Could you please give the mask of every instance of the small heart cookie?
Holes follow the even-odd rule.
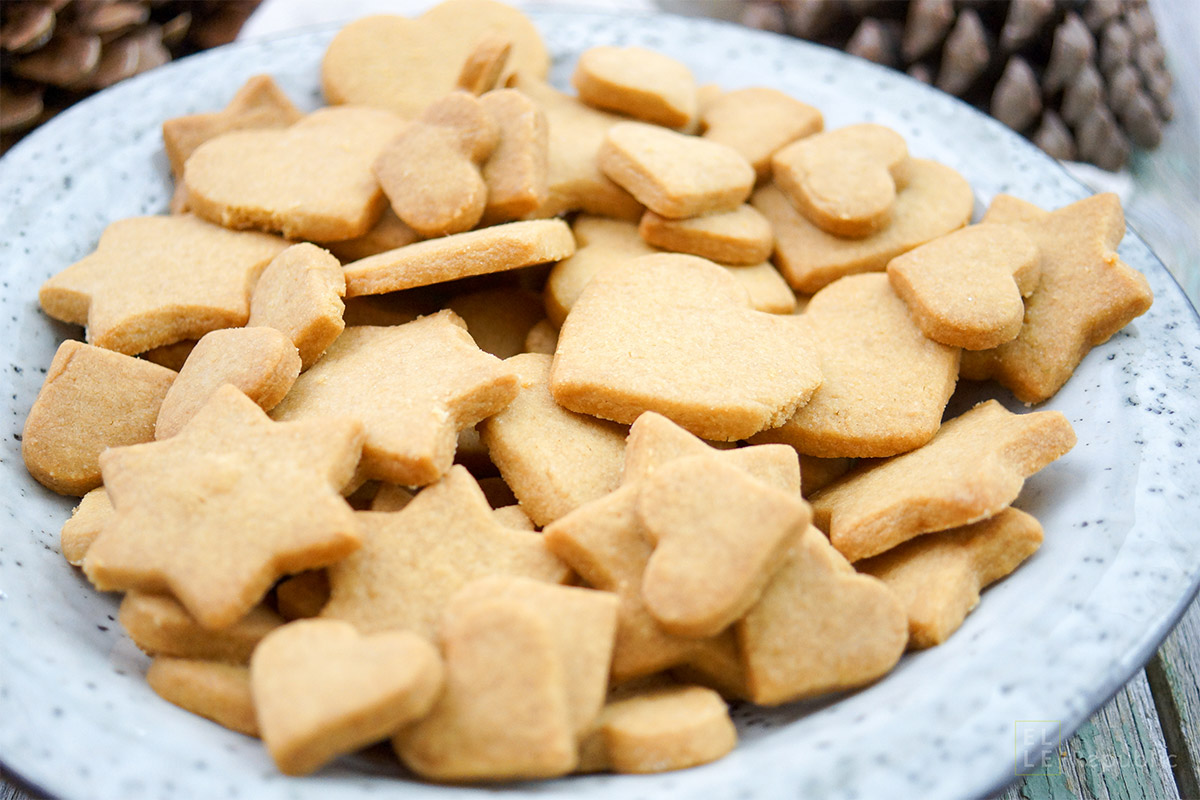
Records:
[[[703,106],[700,118],[703,129],[703,138],[724,144],[739,152],[755,168],[759,181],[771,177],[771,158],[777,151],[794,141],[819,132],[823,126],[823,118],[819,110],[775,89],[763,87],[752,87],[719,94]]]
[[[646,537],[655,548],[643,574],[641,592],[647,608],[669,634],[698,637],[717,635],[755,603],[783,556],[809,524],[812,514],[805,501],[754,479],[742,471],[711,455],[679,459],[657,470],[644,484],[638,499],[638,511]]]
[[[908,156],[906,144],[900,135],[882,125],[863,123],[809,136],[787,146],[775,153],[772,159],[774,181],[801,213],[824,231],[837,236],[859,238],[879,231],[889,223],[897,191],[905,182]]]
[[[291,776],[311,773],[338,756],[383,739],[429,712],[442,687],[443,668],[435,648],[419,635],[396,630],[362,637],[350,624],[334,620],[314,619],[290,623],[269,634],[256,649],[250,663],[253,696],[262,739],[280,771]]]
[[[929,242],[888,262],[887,273],[893,289],[906,302],[913,317],[927,337],[944,344],[971,350],[989,349],[1018,336],[1025,314],[1024,299],[1036,289],[1040,274],[1039,250],[1030,237],[1017,227],[986,222],[964,228]]]

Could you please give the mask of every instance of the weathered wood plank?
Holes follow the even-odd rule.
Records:
[[[8,780],[9,775],[6,769],[0,768],[0,800],[35,800],[30,795],[20,789]]]
[[[1183,798],[1200,798],[1200,599],[1192,605],[1156,655],[1147,665],[1146,671],[1157,705],[1171,759],[1175,780]]]
[[[1045,775],[1029,775],[994,800],[1177,800],[1179,799],[1169,763],[1167,749],[1145,673],[1140,672],[1113,700],[1090,719],[1053,755],[1047,757]]]

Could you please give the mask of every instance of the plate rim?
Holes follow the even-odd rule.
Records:
[[[231,52],[272,46],[290,40],[330,34],[345,23],[323,23],[269,36],[231,43],[187,56],[91,95],[31,132],[0,158],[0,171],[20,160],[15,154],[22,154],[76,119],[91,116],[93,106],[107,104],[124,94],[138,91],[143,83],[167,80],[173,68],[212,59],[219,60]],[[892,80],[898,79],[910,87],[930,92],[942,102],[950,100],[1005,137],[1015,137],[1023,147],[1036,151],[1043,164],[1052,164],[1059,177],[1088,194],[1097,193],[1072,174],[1059,162],[1038,149],[1028,139],[966,102],[913,79],[895,70],[860,59],[830,47],[770,32],[747,28],[728,21],[679,15],[666,12],[640,11],[633,15],[642,20],[664,17],[685,20],[691,25],[720,28],[741,35],[784,41],[790,46],[818,49],[831,56],[852,61]],[[1194,569],[1188,576],[1189,588],[1152,630],[1141,646],[1126,652],[1133,660],[1123,659],[1109,675],[1113,677],[1086,693],[1080,711],[1063,719],[1065,735],[1073,734],[1079,726],[1114,697],[1158,650],[1200,593],[1200,569]],[[1200,328],[1200,312],[1178,279],[1133,225],[1126,220],[1126,236],[1130,235],[1142,245],[1190,311],[1193,322]],[[591,9],[577,10],[532,7],[521,9],[536,23],[543,17],[620,19],[631,15]],[[56,797],[16,768],[12,762],[0,755],[0,766],[11,783],[33,789],[34,796]],[[985,797],[1015,782],[1020,776],[1008,775],[1006,770],[977,795]],[[1042,754],[1053,747],[1048,745],[1031,748],[1027,753]]]

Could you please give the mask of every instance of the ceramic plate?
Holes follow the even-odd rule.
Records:
[[[852,694],[769,711],[737,710],[742,740],[734,754],[712,765],[658,777],[594,776],[509,787],[504,791],[566,797],[972,797],[1010,782],[1028,759],[1072,729],[1121,686],[1155,649],[1194,591],[1200,554],[1194,518],[1200,475],[1196,444],[1200,323],[1180,290],[1142,241],[1129,233],[1119,249],[1123,259],[1146,274],[1157,296],[1152,310],[1089,355],[1066,387],[1044,407],[1063,410],[1079,433],[1076,449],[1028,482],[1018,504],[1044,523],[1046,544],[1017,574],[993,588],[948,645],[906,657],[884,681]],[[319,104],[319,60],[334,30],[319,30],[286,39],[240,44],[183,60],[115,87],[61,115],[1,160],[3,203],[0,209],[0,340],[4,349],[3,532],[0,536],[0,758],[25,780],[63,798],[356,798],[401,789],[406,797],[476,796],[481,790],[389,782],[399,768],[360,756],[301,780],[279,776],[259,743],[189,715],[155,697],[140,677],[147,663],[114,623],[117,597],[95,593],[58,552],[58,532],[73,503],[41,488],[25,473],[19,452],[21,427],[60,339],[80,333],[40,314],[35,295],[40,282],[92,250],[106,224],[123,217],[164,212],[171,191],[158,128],[166,117],[222,107],[247,77],[270,72],[301,106]],[[637,44],[666,52],[688,63],[699,79],[727,87],[769,84],[823,109],[828,128],[870,119],[902,131],[915,155],[938,159],[967,175],[981,205],[1002,190],[1052,209],[1086,195],[1055,163],[1017,136],[958,101],[897,74],[822,48],[714,22],[678,18],[543,13],[534,16],[555,56],[554,80],[563,87],[580,51],[596,44]]]

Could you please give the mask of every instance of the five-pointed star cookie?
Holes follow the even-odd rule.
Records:
[[[354,472],[364,440],[358,421],[335,418],[280,424],[271,422],[256,404],[232,386],[225,385],[172,439],[108,450],[100,457],[104,480],[115,514],[92,544],[83,563],[86,576],[101,590],[138,590],[173,593],[203,627],[217,630],[234,624],[254,606],[279,576],[334,563],[357,549],[361,541],[353,511],[339,493]]]
[[[973,379],[994,378],[1025,403],[1039,403],[1056,394],[1091,348],[1100,344],[1150,307],[1153,295],[1144,276],[1121,261],[1115,250],[1125,231],[1123,212],[1116,194],[1094,195],[1050,213],[1007,194],[995,198],[983,221],[1014,225],[1030,236],[1041,252],[1041,278],[1036,290],[1025,301],[1024,322],[1016,338],[991,350],[963,353],[961,376]]]
[[[399,512],[361,512],[357,515],[364,534],[364,548],[328,570],[332,595],[320,616],[352,622],[362,634],[402,628],[432,637],[447,601],[473,579],[497,574],[522,576],[554,583],[563,583],[571,573],[547,548],[540,534],[511,529],[496,519],[481,489],[464,467],[454,466],[439,482],[423,490]]]
[[[301,375],[287,396],[271,413],[274,418],[281,421],[343,415],[361,420],[367,436],[360,471],[365,477],[408,486],[426,485],[435,481],[451,468],[458,432],[505,408],[520,391],[516,371],[477,347],[459,316],[448,310],[402,325],[389,327],[350,327],[339,336],[316,365]]]
[[[131,355],[187,339],[198,339],[213,330],[244,325],[249,317],[250,292],[264,267],[289,244],[279,237],[258,233],[230,231],[188,215],[126,218],[106,227],[95,252],[44,282],[38,295],[43,310],[54,319],[86,326],[88,343]]]

